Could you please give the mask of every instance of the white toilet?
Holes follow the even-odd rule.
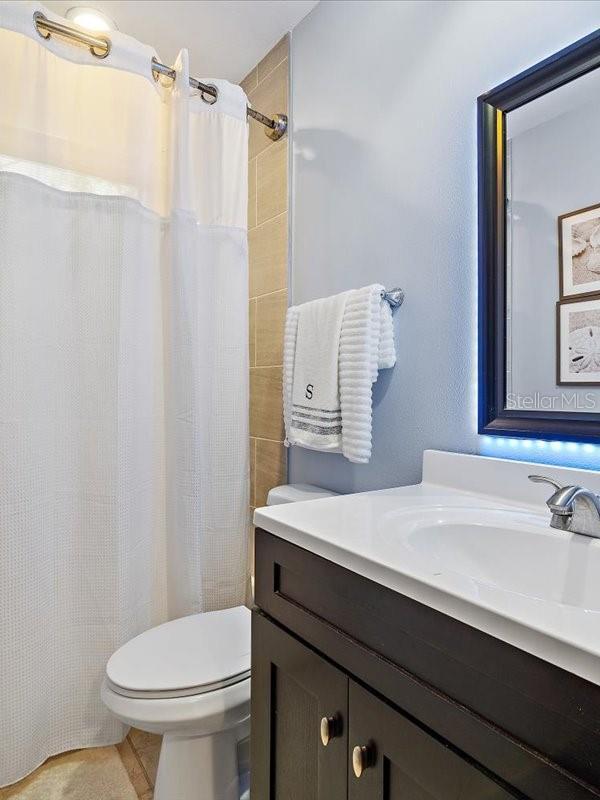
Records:
[[[109,660],[101,692],[103,703],[122,721],[138,729],[163,735],[154,796],[154,800],[237,800],[248,797],[250,713],[250,611],[243,606],[224,610],[193,615],[170,621],[144,632],[117,650]],[[313,486],[297,484],[277,487],[269,492],[268,505],[332,496],[336,494]]]

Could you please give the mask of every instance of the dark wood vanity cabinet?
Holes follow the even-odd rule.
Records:
[[[426,731],[360,685],[265,617],[255,615],[253,631],[253,693],[260,702],[254,702],[252,722],[253,772],[252,797],[280,800],[440,800],[508,800],[515,797]]]
[[[350,769],[348,781],[348,797],[352,800],[508,800],[515,797],[442,742],[394,708],[351,680],[349,686],[349,736],[350,748],[349,759],[353,759],[356,748],[365,748],[365,757],[372,759],[358,779]]]
[[[590,683],[259,529],[256,534],[256,608],[253,613],[252,650],[252,800],[553,800],[587,800],[600,797],[600,688]]]
[[[346,800],[346,786],[348,680],[346,675],[265,618],[255,614],[252,633],[253,663],[252,689],[262,701],[253,705],[252,714],[253,760],[251,797],[287,800]],[[330,721],[330,738],[326,747],[320,737],[321,719]]]

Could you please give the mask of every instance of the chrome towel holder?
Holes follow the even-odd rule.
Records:
[[[405,296],[404,291],[400,288],[395,288],[386,291],[382,291],[381,295],[382,299],[386,300],[389,304],[392,310],[399,308],[402,304]]]

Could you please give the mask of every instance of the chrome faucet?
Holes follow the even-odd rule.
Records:
[[[588,489],[578,486],[568,486],[562,487],[552,479],[538,475],[528,475],[529,479],[534,482],[550,484],[555,490],[546,503],[552,514],[550,526],[557,529],[600,539],[600,496]]]

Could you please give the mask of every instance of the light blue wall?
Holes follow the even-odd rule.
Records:
[[[476,266],[477,244],[476,185],[476,97],[482,93],[600,26],[600,2],[593,0],[561,2],[371,2],[323,0],[292,34],[293,187],[292,192],[292,302],[297,303],[373,282],[405,288],[406,302],[396,316],[398,364],[391,373],[383,372],[374,390],[374,450],[370,465],[352,465],[341,457],[293,448],[290,453],[290,480],[309,482],[346,492],[410,483],[420,480],[423,449],[430,447],[467,452],[485,450],[530,458],[530,450],[484,441],[476,435]],[[593,466],[595,451],[580,450],[574,456],[582,466]]]

